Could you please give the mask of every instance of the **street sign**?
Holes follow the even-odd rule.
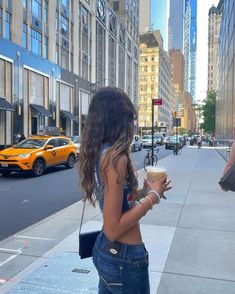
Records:
[[[163,103],[162,99],[158,98],[159,99],[153,99],[153,105],[162,105]]]

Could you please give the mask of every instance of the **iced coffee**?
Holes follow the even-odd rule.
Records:
[[[147,180],[152,182],[153,181],[157,181],[159,180],[166,175],[166,169],[164,167],[156,166],[149,166],[145,169],[147,169]]]

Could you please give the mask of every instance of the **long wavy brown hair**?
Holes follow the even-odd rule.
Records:
[[[133,139],[134,131],[134,121],[136,118],[136,111],[131,101],[125,92],[118,88],[112,87],[105,87],[98,90],[93,97],[89,108],[87,120],[84,128],[80,151],[80,157],[78,167],[80,179],[80,184],[85,193],[85,199],[87,199],[94,205],[95,201],[93,194],[95,186],[96,185],[94,172],[96,163],[99,157],[100,150],[104,144],[109,144],[109,147],[102,160],[100,167],[101,176],[104,180],[104,175],[110,165],[113,165],[116,170],[118,175],[117,182],[119,182],[121,174],[121,171],[117,170],[117,163],[122,155],[126,155],[128,160],[127,165],[127,170],[128,180],[134,194],[136,193],[136,175],[129,156],[129,147]]]

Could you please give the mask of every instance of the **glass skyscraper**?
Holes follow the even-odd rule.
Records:
[[[169,26],[168,37],[168,50],[181,50],[184,55],[185,61],[185,90],[191,93],[194,101],[195,97],[196,71],[196,64],[197,24],[197,0],[170,0],[170,12],[168,26]]]
[[[183,39],[184,37],[184,26],[183,22],[184,14],[184,0],[170,0],[170,11],[168,25],[169,29],[168,34],[168,50],[174,49],[177,50],[181,50],[183,53],[184,43]]]
[[[190,73],[191,71],[190,78],[190,92],[194,100],[195,100],[196,82],[196,61],[197,41],[197,0],[190,0],[191,11],[191,15],[190,34],[190,64],[191,62],[190,69]]]
[[[167,50],[168,44],[168,22],[169,0],[140,0],[140,33],[145,33],[149,31],[158,30],[160,30],[163,40],[163,44],[164,50]]]
[[[151,12],[150,19],[150,25],[151,29],[156,30],[160,30],[163,40],[164,51],[165,50],[167,50],[168,44],[168,9],[169,5],[168,4],[168,0],[151,0],[150,9],[150,14]]]

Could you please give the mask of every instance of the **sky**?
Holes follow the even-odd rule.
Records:
[[[202,100],[206,98],[207,84],[207,75],[208,53],[208,12],[213,3],[216,7],[217,6],[219,2],[219,0],[197,0],[198,4],[197,29],[197,48],[196,81],[196,100]]]

